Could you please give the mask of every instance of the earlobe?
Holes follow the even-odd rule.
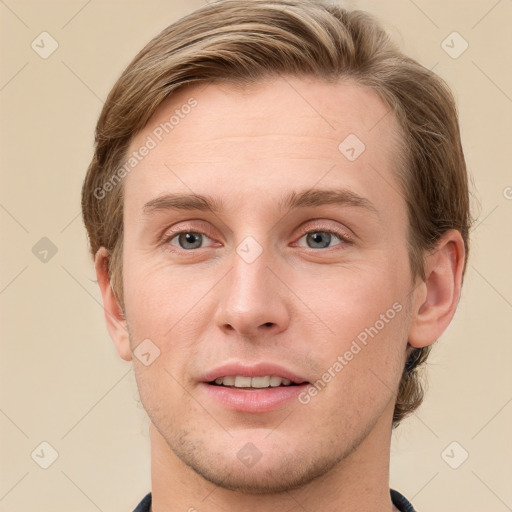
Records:
[[[110,281],[108,268],[109,262],[109,255],[106,247],[101,247],[97,252],[95,256],[95,266],[97,279],[102,295],[105,319],[109,333],[121,358],[127,361],[132,360],[127,324],[121,307],[112,289]]]
[[[417,289],[413,303],[414,307],[409,336],[409,344],[417,349],[430,345],[436,341],[449,325],[455,313],[458,304],[462,282],[462,275],[465,258],[465,249],[463,240],[459,230],[450,230],[443,235],[438,242],[436,250],[427,256],[425,267],[426,280]]]

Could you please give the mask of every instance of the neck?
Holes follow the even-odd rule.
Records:
[[[383,414],[368,434],[351,453],[323,475],[298,488],[279,493],[267,494],[249,494],[237,492],[217,486],[206,480],[181,461],[169,447],[165,440],[151,423],[150,427],[152,492],[152,512],[176,512],[180,511],[199,512],[249,512],[255,510],[262,512],[272,512],[312,510],[355,512],[389,512],[396,511],[391,502],[389,490],[389,468],[391,425],[390,416],[392,409]]]

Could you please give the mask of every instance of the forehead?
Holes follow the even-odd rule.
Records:
[[[386,192],[382,185],[393,181],[397,161],[397,148],[400,131],[396,120],[385,103],[372,91],[347,80],[330,83],[309,78],[279,77],[242,87],[227,83],[200,84],[183,88],[162,103],[145,127],[131,142],[128,156],[146,146],[151,148],[145,151],[124,181],[126,206],[141,210],[146,201],[167,192],[199,193],[211,195],[215,190],[222,196],[236,191],[238,197],[253,196],[259,191],[269,199],[269,189],[281,196],[283,191],[312,186],[321,179],[322,185],[343,184],[358,193],[365,189],[375,195],[396,195],[396,183]]]

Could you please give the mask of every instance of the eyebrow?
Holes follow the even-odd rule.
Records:
[[[378,211],[370,200],[347,189],[308,189],[301,191],[292,191],[282,198],[278,203],[279,210],[291,210],[299,208],[314,207],[326,205],[335,205],[357,207],[378,215]],[[159,211],[176,210],[186,210],[208,211],[215,214],[221,213],[224,209],[223,201],[212,197],[198,194],[190,194],[170,193],[155,198],[147,202],[142,209],[143,215],[148,216]]]

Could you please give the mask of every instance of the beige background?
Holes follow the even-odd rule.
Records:
[[[204,4],[203,0],[149,1],[0,1],[1,72],[0,79],[1,158],[0,220],[2,239],[0,286],[1,326],[0,429],[1,436],[0,510],[12,512],[53,511],[131,511],[151,486],[146,415],[140,404],[130,364],[119,359],[104,325],[99,289],[87,251],[85,231],[80,218],[80,187],[92,153],[93,131],[102,103],[116,78],[139,49],[169,23]],[[394,433],[392,445],[391,486],[403,492],[420,512],[475,511],[500,512],[512,509],[512,445],[510,438],[512,419],[512,245],[510,223],[512,216],[512,179],[510,154],[512,115],[511,32],[512,4],[510,0],[451,1],[401,0],[383,2],[354,0],[346,4],[376,13],[409,54],[442,76],[454,90],[459,106],[464,148],[476,188],[474,211],[478,216],[463,295],[456,317],[433,351],[429,366],[430,389],[423,407]],[[60,455],[48,469],[42,469],[30,456],[43,440],[51,444]],[[44,60],[30,46],[41,31],[48,31],[60,47]],[[470,44],[457,60],[449,56],[440,44],[455,30]],[[57,247],[57,253],[43,263],[32,253],[32,247],[45,236]],[[447,465],[461,460],[464,449],[470,456],[457,470]],[[461,444],[445,456],[441,454],[454,440]]]

